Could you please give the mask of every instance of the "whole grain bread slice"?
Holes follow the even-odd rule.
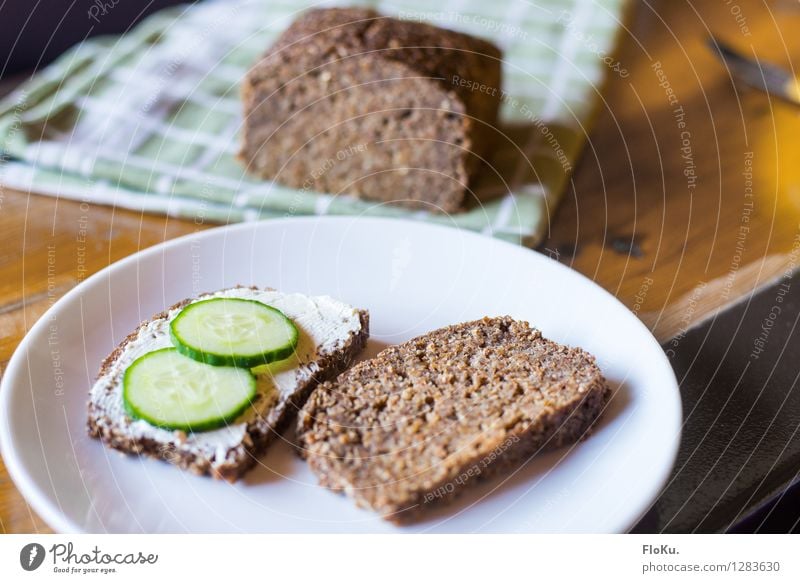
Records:
[[[146,421],[131,419],[125,412],[120,390],[121,376],[134,355],[129,354],[136,343],[142,343],[149,335],[160,336],[171,317],[187,304],[212,294],[201,294],[196,298],[186,299],[142,323],[103,361],[97,380],[92,388],[88,405],[88,434],[117,450],[129,454],[139,454],[161,459],[199,475],[208,474],[231,482],[237,480],[254,465],[270,444],[296,417],[297,413],[319,383],[331,379],[350,366],[365,345],[369,335],[369,316],[367,311],[350,308],[357,323],[346,335],[325,347],[316,346],[312,355],[309,336],[300,325],[300,340],[295,356],[260,371],[256,368],[259,389],[252,407],[227,427],[209,432],[187,434],[181,431],[170,431],[150,426]],[[289,376],[294,372],[295,382],[288,391],[278,390],[274,381],[278,375]],[[238,287],[216,293],[239,295],[249,290],[268,293],[275,290]]]
[[[610,397],[610,390],[593,357],[581,349],[567,347],[543,338],[539,331],[508,316],[468,322],[439,329],[383,351],[371,360],[361,362],[334,380],[321,385],[304,406],[298,420],[298,436],[302,451],[323,486],[346,493],[360,506],[370,508],[394,522],[406,522],[420,517],[428,510],[457,496],[469,484],[520,464],[541,450],[572,443],[587,435]]]

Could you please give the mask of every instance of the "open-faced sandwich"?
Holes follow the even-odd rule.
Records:
[[[589,432],[610,398],[610,390],[593,357],[581,349],[570,348],[548,340],[526,323],[504,318],[489,318],[442,328],[381,352],[375,358],[360,363],[318,388],[306,404],[298,419],[298,436],[307,460],[323,486],[346,493],[360,506],[369,508],[398,523],[422,516],[425,511],[455,497],[475,481],[513,469],[541,450],[576,442]]]
[[[314,297],[251,287],[235,287],[185,300],[140,325],[105,360],[90,394],[88,425],[90,435],[125,453],[143,454],[163,459],[198,474],[207,474],[233,481],[249,469],[269,444],[295,416],[319,382],[329,380],[350,366],[368,339],[368,313],[326,296]]]

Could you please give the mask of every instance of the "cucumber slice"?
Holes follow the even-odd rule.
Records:
[[[137,419],[142,419],[153,425],[167,429],[197,432],[220,427],[235,419],[249,407],[256,392],[256,378],[249,370],[235,367],[215,367],[198,362],[183,355],[174,348],[165,348],[145,354],[134,361],[126,370],[123,377],[123,401],[128,414]]]
[[[257,301],[237,298],[215,298],[191,303],[183,309],[170,323],[170,335],[175,346],[183,354],[193,359],[216,366],[235,366],[249,368],[284,359],[293,354],[298,342],[298,331],[294,324],[279,310]]]

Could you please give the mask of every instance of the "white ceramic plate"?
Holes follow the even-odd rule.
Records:
[[[644,513],[665,482],[675,458],[681,426],[680,399],[675,377],[662,350],[643,324],[617,300],[583,276],[538,253],[465,231],[413,222],[361,218],[281,219],[214,229],[167,242],[122,260],[83,282],[54,305],[30,330],[11,360],[2,381],[2,456],[17,486],[42,518],[57,531],[122,532],[388,532],[396,531],[475,532],[615,532],[627,530]],[[367,355],[435,328],[488,315],[509,315],[532,322],[549,338],[592,351],[616,393],[597,432],[582,443],[533,458],[517,473],[482,484],[457,502],[413,527],[398,528],[351,504],[348,499],[320,488],[305,464],[282,441],[271,448],[258,468],[236,485],[190,475],[163,462],[118,454],[86,436],[86,395],[102,359],[142,320],[183,298],[239,283],[270,286],[286,291],[330,295],[370,311],[372,334]]]

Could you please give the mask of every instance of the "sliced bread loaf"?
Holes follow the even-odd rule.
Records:
[[[240,158],[251,173],[300,189],[337,194],[341,193],[440,212],[455,212],[465,207],[468,184],[490,147],[487,137],[495,124],[501,95],[501,53],[492,43],[418,22],[385,17],[372,10],[356,8],[312,9],[298,18],[250,71],[243,85],[244,117]]]

